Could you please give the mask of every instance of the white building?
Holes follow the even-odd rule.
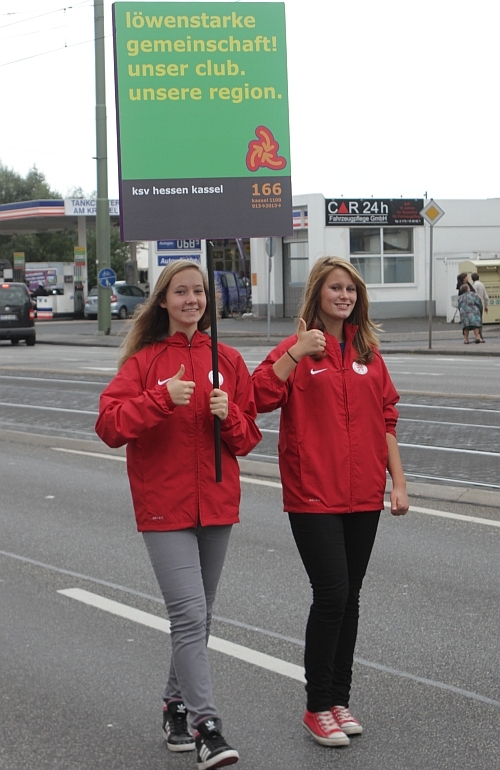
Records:
[[[368,285],[372,318],[411,317],[427,316],[428,312],[430,245],[430,226],[425,224],[419,212],[428,202],[422,199],[325,199],[322,194],[293,196],[293,236],[276,239],[276,251],[271,260],[270,300],[272,317],[296,317],[303,288],[312,265],[319,256],[337,256],[351,261],[360,271]],[[500,198],[483,200],[435,200],[445,214],[433,227],[433,312],[450,320],[454,313],[450,298],[456,294],[456,278],[462,261],[493,260],[493,269],[498,279],[500,272]],[[266,252],[266,239],[214,241],[215,269],[242,271],[251,279],[254,315],[267,316],[269,259]],[[165,241],[149,244],[150,282],[154,284],[162,267],[170,258],[186,256],[198,259],[205,265],[205,245],[203,241]]]
[[[351,261],[359,269],[368,285],[372,317],[377,318],[426,316],[428,312],[430,235],[430,227],[422,222],[410,223],[414,216],[427,202],[423,200],[339,199],[326,199],[320,194],[294,196],[294,236],[278,240],[278,250],[272,261],[271,284],[271,315],[278,317],[295,316],[306,277],[313,263],[319,256],[337,256]],[[435,200],[445,214],[433,227],[433,311],[440,316],[452,316],[451,296],[456,294],[456,276],[460,272],[459,263],[465,260],[500,260],[500,198],[484,200]],[[252,296],[255,315],[265,315],[267,311],[267,257],[264,239],[251,239]]]

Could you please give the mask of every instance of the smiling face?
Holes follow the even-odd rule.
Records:
[[[351,315],[357,300],[357,290],[350,274],[342,268],[333,268],[327,276],[321,289],[319,300],[319,309],[318,314],[326,329],[332,333]]]
[[[169,317],[169,336],[179,331],[184,332],[190,339],[196,330],[198,322],[202,317],[205,311],[207,302],[201,272],[195,268],[188,268],[176,274],[172,278],[167,289],[165,299],[159,305],[167,310]]]

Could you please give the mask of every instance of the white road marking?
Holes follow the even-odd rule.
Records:
[[[122,456],[113,455],[104,453],[92,452],[80,450],[74,450],[65,448],[55,447],[50,447],[55,451],[66,453],[81,455],[99,458],[104,459],[109,459],[121,462],[126,462],[126,457]]]
[[[451,512],[439,511],[439,510],[410,505],[410,513],[415,512],[463,521],[496,527],[500,527],[500,521],[496,521],[479,517],[469,516]],[[280,482],[259,479],[243,476],[239,477],[242,482],[282,489],[282,486]],[[384,506],[390,510],[390,502],[385,502]]]
[[[354,659],[357,664],[441,689],[456,693],[461,695],[500,708],[500,701],[492,699],[470,691],[403,671],[391,668],[379,663],[356,657]],[[57,567],[8,552],[0,551],[0,555],[8,557],[52,571],[70,576],[131,594],[159,604],[163,604],[162,599],[113,583]],[[237,621],[214,616],[215,619],[272,637],[281,639],[303,647],[303,641],[286,636]],[[291,676],[289,667],[293,665],[292,674],[297,673],[297,667],[292,664],[285,663],[285,675]],[[159,618],[155,616],[154,624],[148,621],[146,625],[155,628]],[[74,589],[59,592],[70,596]],[[123,617],[123,611],[118,612]],[[147,616],[149,613],[141,613]],[[268,660],[271,656],[265,656]],[[281,664],[279,670],[283,670]]]
[[[500,521],[498,521],[455,513],[426,508],[412,505],[410,505],[409,513],[415,512],[425,514],[462,521],[496,527],[500,527]],[[391,505],[389,501],[384,503],[386,508],[390,509]]]
[[[78,410],[37,405],[17,404],[16,403],[0,402],[0,406],[4,406],[14,408],[19,408],[37,410],[59,412],[90,415],[94,416],[98,415],[98,411]]]
[[[106,367],[86,366],[80,366],[81,369],[88,370],[107,372],[114,372],[118,371],[116,366],[112,367]]]
[[[418,371],[419,372],[405,371],[395,371],[394,376],[404,375],[413,376],[424,376],[428,377],[433,376],[439,377],[440,376],[444,376],[444,373],[429,373]]]
[[[71,380],[64,379],[53,377],[54,378],[32,377],[5,375],[0,375],[0,379],[19,380],[29,382],[48,382],[57,384],[61,383],[65,384],[90,385],[98,385],[102,388],[105,387],[105,383],[101,382],[93,381]]]
[[[456,411],[465,412],[465,408],[462,406],[460,407],[437,405],[415,404],[403,402],[399,402],[397,405],[398,410],[402,407],[425,409],[451,410]],[[499,410],[476,408],[468,406],[466,408],[467,413],[475,411],[480,412],[485,412],[489,413],[498,414]]]
[[[471,423],[464,423],[450,422],[438,420],[433,423],[435,426],[440,425],[454,426],[461,428],[471,428]],[[429,424],[429,420],[420,419],[412,418],[408,418],[398,417],[398,424],[401,422],[409,422],[422,423]],[[474,428],[480,428],[481,431],[487,429],[500,430],[500,426],[483,425],[479,425],[474,423]],[[261,432],[265,430],[260,428]]]
[[[243,482],[258,485],[267,486],[281,489],[283,485],[279,482],[272,481],[243,476],[240,476],[240,481]]]
[[[433,480],[435,481],[450,482],[457,485],[463,485],[476,487],[478,486],[490,489],[500,489],[500,485],[486,483],[464,479],[460,479],[445,477],[440,477],[433,475],[418,474],[405,471],[405,476],[410,477]]]
[[[399,447],[414,448],[447,452],[456,453],[478,455],[483,456],[500,457],[499,453],[477,450],[462,449],[456,448],[436,446],[404,443],[399,442]]]
[[[415,512],[462,521],[496,527],[500,527],[500,522],[483,518],[442,511],[411,505],[410,512]],[[126,458],[113,455],[61,448],[57,447],[52,447],[53,450],[68,453],[113,460],[122,462],[126,462]],[[251,484],[281,489],[282,485],[280,482],[244,476],[240,476],[241,482]],[[390,509],[390,503],[386,502],[384,506]]]
[[[297,681],[304,683],[305,679],[303,668],[270,655],[216,637],[210,636],[208,644],[208,648]],[[166,633],[170,634],[170,622],[159,617],[78,588],[57,590],[60,594],[109,613]],[[500,701],[489,698],[473,692],[437,681],[422,677],[359,658],[355,657],[355,662],[361,665],[448,691],[500,708]]]
[[[210,636],[208,644],[208,648],[262,668],[302,682],[305,682],[303,668],[274,657],[226,640]],[[168,620],[159,617],[78,588],[58,590],[58,593],[118,616],[160,631],[170,634],[170,624]]]

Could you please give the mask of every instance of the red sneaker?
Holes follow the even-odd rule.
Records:
[[[306,709],[303,719],[303,726],[308,731],[315,741],[322,745],[329,746],[345,746],[349,745],[350,741],[346,734],[341,730],[334,717],[331,711],[311,712]]]
[[[346,735],[353,735],[360,734],[364,731],[358,720],[353,717],[348,708],[340,706],[333,706],[331,709],[331,713],[341,729]]]

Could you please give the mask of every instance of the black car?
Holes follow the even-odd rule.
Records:
[[[25,284],[3,281],[0,285],[0,340],[10,340],[13,345],[18,344],[20,339],[24,339],[27,345],[31,346],[35,345],[36,337],[34,322],[34,311],[28,290]]]

